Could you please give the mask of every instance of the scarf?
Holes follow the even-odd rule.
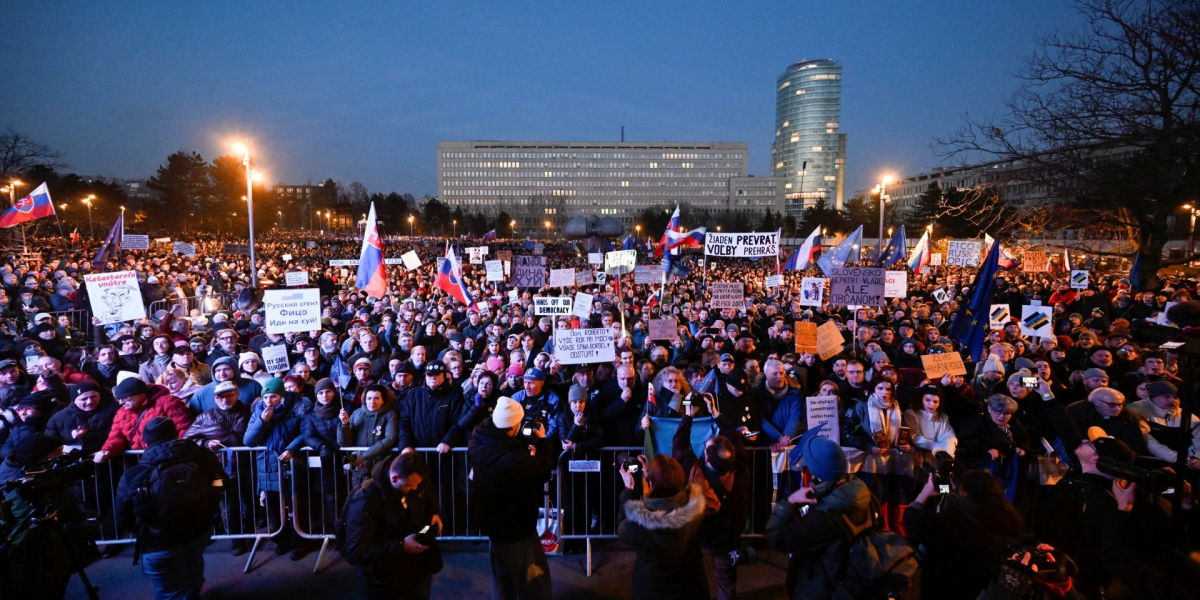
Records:
[[[271,426],[271,431],[264,445],[271,452],[277,455],[283,452],[295,437],[294,433],[287,431],[286,423],[282,422],[289,417],[294,403],[293,399],[285,395],[283,400],[275,407],[272,418],[266,425]]]
[[[872,434],[877,431],[883,431],[889,445],[894,445],[897,441],[901,419],[900,411],[894,403],[886,403],[873,393],[869,396],[867,411]]]
[[[314,404],[314,412],[320,419],[329,419],[337,416],[339,412],[339,408],[335,402],[332,401],[326,404],[322,404],[318,402]]]

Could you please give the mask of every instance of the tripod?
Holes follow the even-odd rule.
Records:
[[[30,536],[36,537],[39,531],[48,531],[55,541],[61,544],[69,560],[72,571],[78,575],[86,591],[89,600],[99,600],[99,588],[93,585],[87,575],[82,561],[66,531],[52,499],[40,505],[28,500],[33,508],[22,524],[16,524],[10,501],[4,496],[0,496],[0,514],[5,525],[3,529],[4,537],[0,542],[5,543],[4,554],[10,554],[12,547],[6,545],[11,543],[14,537],[13,533],[25,528]],[[0,582],[0,590],[6,591],[12,583],[8,581],[8,571],[4,570]]]

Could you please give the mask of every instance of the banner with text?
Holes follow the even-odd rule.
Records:
[[[736,309],[740,309],[744,308],[745,302],[744,296],[743,283],[739,282],[714,282],[710,287],[712,297],[709,307],[713,309],[721,309],[725,308]]]
[[[884,293],[886,276],[884,268],[833,268],[830,273],[830,303],[835,305],[880,306],[884,305]]]
[[[99,319],[99,324],[104,325],[124,321],[142,319],[147,316],[135,270],[103,273],[85,274],[84,278],[93,315]]]
[[[746,257],[777,257],[779,253],[779,232],[761,233],[715,233],[710,231],[705,234],[705,255],[733,258]]]
[[[269,334],[282,334],[292,332],[309,332],[322,329],[321,320],[320,290],[315,287],[283,290],[264,290],[262,299],[266,322],[265,331]]]
[[[539,288],[546,285],[546,273],[545,266],[546,258],[542,256],[520,256],[514,256],[512,281],[515,287]]]
[[[596,328],[592,329],[575,329],[558,331],[555,335],[555,356],[560,364],[566,365],[611,362],[615,360],[615,349],[612,330],[605,328]]]
[[[983,248],[983,242],[978,240],[967,240],[965,241],[949,241],[947,250],[946,263],[949,266],[969,266],[973,267],[979,265]]]

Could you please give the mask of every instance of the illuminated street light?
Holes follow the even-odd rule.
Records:
[[[878,252],[877,257],[882,257],[884,240],[883,239],[884,208],[887,202],[891,199],[887,194],[887,186],[894,181],[892,175],[888,174],[883,176],[881,182],[876,188],[879,193],[879,235]]]
[[[96,198],[93,193],[81,201],[88,207],[89,231],[89,240],[94,238],[94,232],[92,214],[93,203]]]
[[[410,214],[407,219],[410,226],[410,237],[414,236],[413,235],[413,232],[414,216]]]
[[[252,287],[257,288],[257,277],[253,213],[253,186],[256,176],[251,169],[251,158],[248,146],[243,142],[234,143],[234,151],[242,155],[242,160],[245,170],[247,195],[246,193],[249,239],[250,264]],[[258,174],[257,178],[261,179],[261,174]]]

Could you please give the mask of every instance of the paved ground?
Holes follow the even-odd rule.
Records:
[[[206,553],[206,576],[205,599],[220,600],[297,600],[309,598],[358,598],[358,586],[352,568],[340,560],[335,551],[328,552],[318,575],[312,573],[316,552],[294,563],[286,556],[277,556],[270,545],[258,552],[252,570],[246,574],[241,573],[247,556],[233,557],[229,552],[229,542],[217,542]],[[594,547],[594,574],[586,577],[585,554],[549,557],[555,598],[567,599],[621,599],[630,597],[634,554],[613,543],[598,542]],[[490,583],[485,543],[457,542],[443,546],[445,569],[434,578],[432,597],[465,600],[489,597]],[[149,584],[141,575],[140,567],[133,566],[131,548],[116,556],[99,561],[88,568],[88,574],[104,599],[135,599],[152,597]],[[785,554],[763,550],[757,564],[739,567],[739,598],[783,600]],[[79,579],[73,577],[66,597],[72,599],[86,599]]]

